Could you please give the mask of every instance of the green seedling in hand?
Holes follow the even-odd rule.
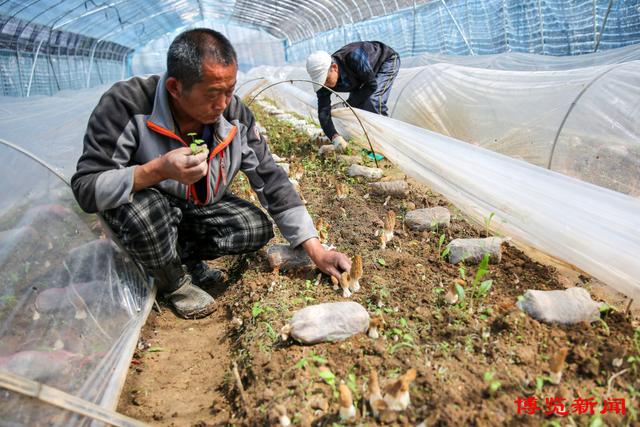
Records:
[[[206,150],[207,149],[206,145],[203,144],[205,140],[195,138],[198,134],[194,132],[186,134],[192,138],[192,142],[190,145],[191,150],[193,155],[196,155]]]

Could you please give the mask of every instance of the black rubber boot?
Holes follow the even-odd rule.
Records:
[[[204,317],[212,313],[215,307],[213,297],[193,283],[191,275],[187,274],[179,261],[175,261],[162,268],[151,271],[151,275],[155,278],[159,291],[169,300],[174,307],[177,313],[182,317],[191,319]]]
[[[228,278],[225,273],[217,269],[211,268],[203,261],[193,263],[187,263],[186,267],[192,278],[193,283],[198,286],[207,287],[214,286],[223,282]]]

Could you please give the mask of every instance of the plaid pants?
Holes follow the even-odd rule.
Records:
[[[247,201],[228,193],[216,204],[205,206],[196,206],[189,202],[167,195],[154,188],[148,188],[133,194],[133,202],[102,212],[102,216],[121,241],[131,256],[148,269],[161,268],[178,259],[183,263],[192,263],[202,260],[210,260],[226,255],[233,255],[256,251],[265,245],[274,236],[272,222],[262,211]]]

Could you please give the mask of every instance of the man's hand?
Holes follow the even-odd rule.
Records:
[[[166,177],[165,179],[173,179],[187,185],[194,183],[207,174],[208,165],[207,163],[208,149],[193,156],[190,148],[184,147],[170,151],[162,156],[162,175]]]
[[[339,279],[342,272],[351,270],[351,262],[345,254],[335,251],[329,251],[325,249],[317,238],[313,238],[303,242],[302,246],[319,269],[323,272]]]
[[[187,185],[194,183],[206,175],[208,166],[207,161],[208,149],[196,155],[192,155],[191,149],[187,147],[182,147],[171,151],[143,165],[136,167],[134,174],[134,184],[133,191],[135,192],[154,185],[166,179],[173,179]]]
[[[339,135],[335,135],[332,139],[332,143],[336,149],[337,152],[341,152],[345,151],[347,147],[347,143],[345,139],[341,136]]]

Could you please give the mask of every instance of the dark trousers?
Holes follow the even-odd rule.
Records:
[[[376,76],[377,88],[375,92],[367,99],[359,105],[353,104],[351,94],[347,102],[353,107],[358,108],[385,116],[388,116],[387,102],[393,83],[399,71],[400,65],[400,59],[398,55],[393,55],[382,64]]]
[[[146,268],[152,270],[161,268],[177,260],[185,264],[205,260],[210,260],[226,255],[242,254],[260,249],[274,236],[272,223],[262,211],[247,201],[228,193],[216,204],[205,206],[196,206],[189,202],[168,195],[153,188],[148,188],[133,194],[133,202],[102,212],[102,216],[133,258]]]

